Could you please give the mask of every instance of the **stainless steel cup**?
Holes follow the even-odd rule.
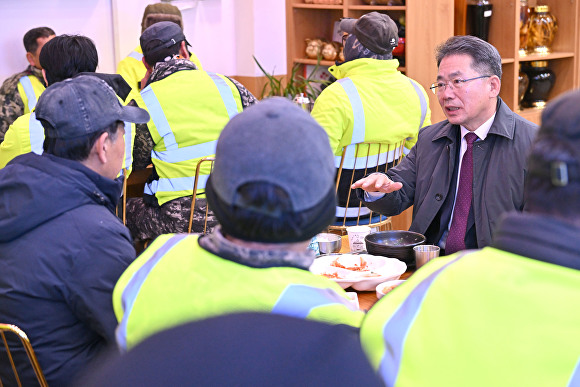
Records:
[[[413,248],[415,256],[416,269],[418,269],[430,260],[439,256],[440,250],[439,246],[433,245],[418,245]]]

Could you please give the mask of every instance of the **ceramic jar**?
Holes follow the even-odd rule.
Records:
[[[554,72],[548,67],[548,61],[532,61],[524,70],[529,79],[529,85],[524,95],[522,103],[523,107],[530,107],[541,108],[545,106],[549,94],[554,85],[556,77]]]
[[[525,92],[526,92],[529,85],[529,78],[527,74],[521,70],[521,65],[520,68],[518,76],[518,103],[520,110],[522,107],[522,103]]]
[[[534,8],[534,13],[531,14],[528,25],[527,50],[536,54],[547,54],[551,52],[551,47],[558,28],[555,16],[551,14],[547,5],[539,5]]]

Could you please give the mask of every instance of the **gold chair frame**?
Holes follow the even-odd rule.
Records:
[[[22,387],[19,375],[17,371],[15,363],[11,353],[10,347],[6,338],[6,333],[10,333],[18,337],[25,351],[39,383],[41,387],[48,387],[48,384],[35,354],[32,346],[26,334],[21,329],[14,325],[8,324],[0,323],[0,334],[13,372],[17,382],[18,387]],[[0,386],[4,385],[0,379]]]
[[[213,168],[213,165],[215,160],[215,156],[207,156],[209,157],[204,157],[199,160],[197,164],[196,169],[194,180],[191,208],[189,220],[188,233],[191,233],[193,222],[193,218],[195,205],[197,194],[197,188],[199,181],[200,171],[202,167],[202,164],[207,163],[211,163],[210,172]],[[205,234],[207,231],[207,219],[209,211],[209,205],[206,205],[205,218],[203,233]]]
[[[376,172],[381,172],[385,173],[388,169],[388,165],[392,162],[392,166],[396,165],[401,161],[404,156],[403,151],[406,139],[402,140],[391,144],[385,143],[381,143],[369,142],[352,144],[343,148],[340,164],[338,169],[335,188],[338,196],[339,185],[343,172],[343,166],[347,151],[351,147],[355,147],[354,155],[356,160],[360,156],[365,158],[364,176]],[[361,201],[358,206],[358,213],[356,219],[356,225],[363,225],[380,230],[388,230],[392,229],[391,217],[387,217],[377,222],[372,222],[373,212],[371,211],[368,218],[368,224],[366,218],[360,220],[360,210],[364,207]],[[373,146],[378,147],[378,154],[393,152],[394,157],[390,163],[387,159],[384,170],[378,165],[369,167],[369,158],[376,156],[369,154]],[[342,219],[342,224],[338,225],[330,225],[327,231],[338,233],[342,235],[346,234],[347,222],[347,214],[346,211]],[[355,172],[363,168],[350,170],[350,186],[355,182]],[[347,196],[346,208],[349,208],[351,194],[354,195],[353,189],[349,188]],[[366,152],[360,149],[364,144],[366,147]]]

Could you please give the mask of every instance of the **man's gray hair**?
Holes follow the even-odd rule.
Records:
[[[495,75],[501,79],[502,75],[501,56],[494,46],[487,42],[474,36],[465,35],[463,36],[454,36],[450,38],[436,48],[436,60],[438,68],[443,58],[452,55],[468,55],[473,59],[471,67],[481,75]]]

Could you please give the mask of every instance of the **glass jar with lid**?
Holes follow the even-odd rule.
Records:
[[[528,25],[528,31],[527,46],[528,50],[535,54],[547,54],[551,52],[551,47],[558,28],[555,16],[551,14],[547,5],[539,5],[534,8],[534,12],[530,17]]]

